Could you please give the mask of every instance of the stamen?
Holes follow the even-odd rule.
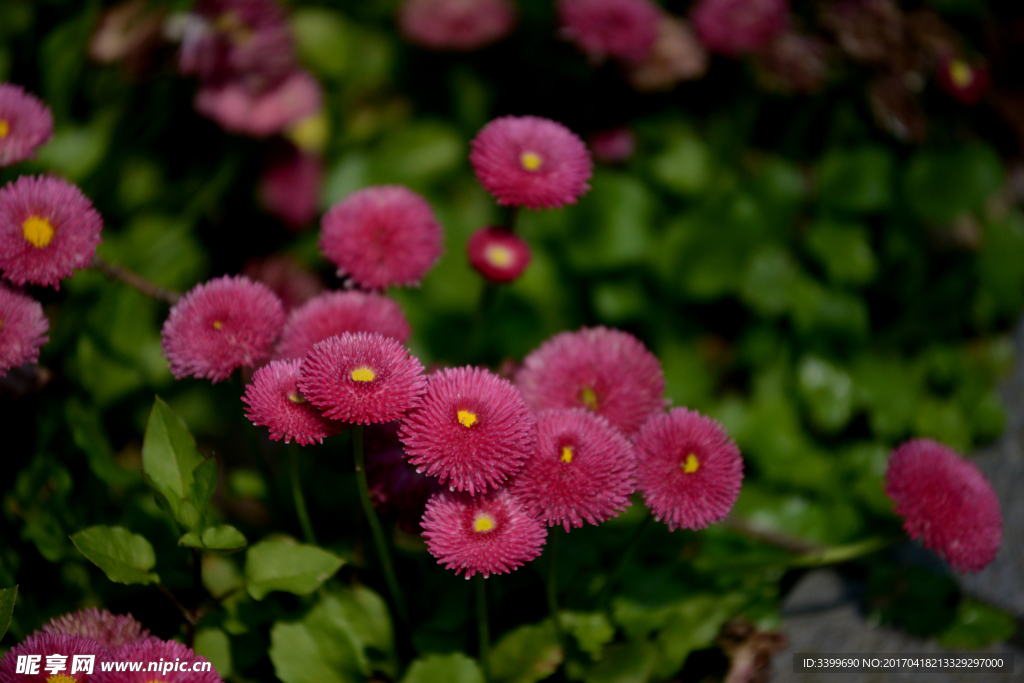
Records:
[[[581,391],[580,399],[585,407],[592,411],[596,411],[598,408],[598,397],[592,388],[588,387],[584,387]]]
[[[566,464],[571,463],[574,455],[572,448],[567,445],[562,447],[561,461]]]
[[[375,372],[371,369],[367,367],[360,367],[355,369],[351,373],[351,377],[354,381],[363,382],[369,382],[374,380],[376,376]]]
[[[690,453],[684,462],[681,466],[685,474],[691,474],[697,471],[699,467],[699,462],[697,457],[694,453]]]
[[[46,678],[47,683],[76,683],[76,678],[63,674],[55,674],[57,675],[50,676]]]
[[[0,119],[0,140],[8,135],[10,129],[10,125],[6,120]]]
[[[541,156],[534,152],[528,151],[522,153],[520,159],[523,169],[533,172],[539,170],[543,164],[543,160]]]
[[[508,267],[514,262],[514,255],[512,250],[504,246],[498,245],[490,245],[485,250],[484,255],[487,261],[493,265],[499,267]]]
[[[949,72],[951,80],[956,87],[961,88],[968,87],[973,79],[973,69],[965,62],[961,60],[953,60],[949,66]]]
[[[478,534],[492,530],[495,526],[495,520],[489,515],[485,513],[479,513],[474,522],[474,529]]]
[[[42,218],[32,215],[27,218],[22,225],[24,238],[37,248],[42,248],[47,246],[53,239],[55,232],[54,228],[46,218]]]
[[[460,424],[467,428],[472,427],[478,420],[478,416],[473,412],[466,410],[459,410],[457,413],[457,418]]]
[[[299,392],[289,393],[288,397],[289,401],[296,404],[302,404],[308,402]]]
[[[223,328],[223,322],[219,320],[215,320],[212,325],[213,325],[214,329],[219,330]]]

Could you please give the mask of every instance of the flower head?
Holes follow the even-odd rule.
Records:
[[[949,95],[963,104],[970,106],[978,103],[989,88],[991,83],[988,68],[983,64],[972,64],[963,59],[951,57],[946,57],[939,62],[936,72],[936,80],[941,89]]]
[[[173,306],[162,330],[162,346],[165,357],[169,360],[171,373],[178,379],[190,376],[218,382],[228,378],[235,368],[260,365],[267,360],[285,320],[283,308],[278,298],[265,286],[242,276],[224,276],[196,286]]]
[[[507,283],[517,280],[528,266],[531,259],[531,253],[528,244],[520,237],[505,227],[483,227],[472,235],[467,244],[468,257],[473,268],[491,282]]]
[[[37,148],[49,140],[53,134],[53,118],[49,107],[32,95],[27,93],[19,86],[8,83],[0,83],[0,167],[12,165],[30,158]]]
[[[596,327],[561,333],[551,338],[526,357],[516,376],[516,382],[528,404],[534,409],[584,407],[602,416],[629,437],[653,414],[664,409],[664,379],[659,361],[632,335],[618,330]]]
[[[691,19],[700,39],[709,50],[729,56],[736,56],[753,51],[766,45],[770,39],[784,30],[788,24],[789,0],[700,0],[691,11]]]
[[[513,482],[513,489],[527,507],[550,526],[562,524],[568,532],[570,526],[581,527],[584,521],[597,525],[616,515],[630,505],[629,497],[635,489],[636,463],[633,448],[627,439],[603,418],[582,408],[546,410],[537,414],[537,447]]]
[[[669,413],[655,415],[640,430],[633,440],[637,461],[637,484],[655,518],[663,522],[673,531],[678,528],[701,529],[724,518],[738,499],[743,477],[743,463],[739,449],[717,421],[685,408],[674,408]]]
[[[399,9],[398,23],[401,33],[412,43],[434,50],[472,51],[498,41],[508,35],[514,27],[517,19],[515,7],[509,0],[406,0]]]
[[[421,521],[427,500],[441,488],[436,479],[417,472],[405,459],[405,453],[397,433],[400,425],[396,422],[379,425],[369,425],[365,432],[365,445],[366,471],[371,501],[375,508],[383,514],[396,514],[396,525],[409,533],[419,533]]]
[[[662,12],[658,6],[649,0],[559,0],[558,6],[563,35],[572,41],[594,61],[600,62],[609,57],[617,58],[629,64],[637,64],[647,56],[656,41]]]
[[[81,636],[95,641],[103,647],[110,650],[151,637],[149,631],[143,628],[141,623],[129,615],[115,615],[108,611],[95,608],[86,609],[56,617],[42,627],[43,632],[52,634]]]
[[[40,304],[30,297],[0,285],[0,377],[4,376],[9,369],[38,361],[40,347],[48,341],[47,334],[49,325]]]
[[[322,442],[323,438],[341,433],[342,423],[327,419],[307,401],[298,388],[301,360],[291,360],[276,360],[257,370],[242,399],[247,406],[246,415],[254,425],[270,427],[270,440],[283,440],[287,444],[293,440],[300,445],[309,445]]]
[[[102,219],[88,198],[75,186],[59,178],[51,176],[21,176],[0,189],[0,268],[6,278],[19,285],[27,283],[59,287],[60,280],[89,265],[101,240]]]
[[[526,511],[519,500],[507,489],[499,489],[488,494],[472,496],[463,493],[445,492],[437,493],[428,501],[422,523],[423,535],[430,553],[447,569],[454,569],[457,575],[464,572],[467,580],[479,572],[486,578],[493,574],[507,573],[538,557],[546,540],[547,531],[541,522]]]
[[[587,183],[592,173],[592,163],[589,152],[580,138],[563,125],[552,120],[533,116],[506,116],[491,121],[477,135],[471,143],[470,160],[477,177],[485,189],[496,197],[500,205],[524,206],[531,209],[555,208],[574,203],[591,187]]]
[[[398,303],[382,294],[353,290],[327,292],[311,299],[290,313],[275,352],[275,358],[304,358],[316,343],[329,337],[349,332],[376,332],[404,344],[411,333],[411,329]]]
[[[221,83],[206,84],[197,91],[193,105],[197,112],[217,123],[228,132],[255,137],[265,137],[280,133],[293,124],[317,112],[322,107],[322,93],[319,83],[306,71],[294,70],[287,76],[267,86],[256,87],[244,80],[232,80]]]
[[[275,159],[262,175],[259,182],[259,197],[262,204],[269,213],[283,222],[289,229],[297,231],[307,227],[318,215],[319,196],[324,170],[322,161],[318,155],[301,152],[293,148],[285,155]]]
[[[37,631],[7,652],[0,663],[0,683],[82,683],[94,681],[100,667],[94,664],[93,675],[89,675],[86,671],[71,672],[76,655],[94,656],[97,661],[106,655],[106,649],[96,641],[79,635],[42,632]],[[17,673],[18,658],[27,656],[40,656],[38,672],[34,674]],[[59,670],[55,667],[48,668],[47,656],[58,654],[68,657],[60,665]]]
[[[429,377],[426,391],[420,404],[404,421],[400,433],[409,461],[425,474],[438,477],[442,485],[447,481],[452,490],[465,490],[472,494],[500,487],[518,471],[532,452],[536,437],[535,420],[519,392],[511,383],[484,369],[468,367],[443,369]]]
[[[312,404],[324,410],[324,415],[332,419],[359,424],[381,423],[399,419],[418,402],[426,383],[420,361],[409,354],[397,340],[375,333],[356,332],[333,336],[314,345],[301,366],[299,388]]]
[[[1002,518],[998,499],[991,485],[976,465],[962,458],[947,446],[928,439],[913,439],[902,444],[891,453],[886,476],[886,493],[895,503],[895,512],[904,519],[904,529],[911,538],[923,540],[924,545],[943,557],[959,572],[976,572],[988,565],[996,556],[1002,540]]]
[[[595,159],[602,163],[611,164],[624,162],[633,156],[636,146],[636,139],[634,133],[627,127],[623,126],[615,128],[596,132],[589,136],[588,143]]]
[[[122,662],[140,662],[142,665],[139,671],[105,671],[98,665],[96,672],[88,679],[92,683],[152,683],[156,680],[160,683],[222,683],[218,673],[207,660],[182,643],[161,640],[157,638],[148,639],[125,645],[110,652],[107,661]],[[149,668],[151,663],[159,670],[159,674],[154,674]]]
[[[323,217],[320,247],[324,256],[338,267],[340,275],[348,274],[359,286],[368,289],[381,289],[392,285],[403,286],[416,285],[433,266],[443,252],[443,231],[427,201],[421,196],[402,186],[391,185],[366,188],[353,193],[330,209]]]
[[[670,89],[683,81],[699,79],[706,74],[709,64],[709,58],[707,52],[687,22],[665,14],[660,23],[657,40],[645,59],[626,70],[626,78],[637,91],[650,92]]]
[[[242,274],[254,281],[264,284],[279,297],[285,310],[290,311],[300,306],[322,292],[325,286],[317,274],[305,269],[288,256],[277,254],[273,254],[263,258],[254,258],[247,261],[243,269]]]

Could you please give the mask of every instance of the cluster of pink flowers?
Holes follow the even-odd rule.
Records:
[[[510,0],[405,0],[399,8],[398,27],[403,36],[412,43],[430,50],[467,52],[479,49],[505,38],[515,27],[517,20],[516,8]]]

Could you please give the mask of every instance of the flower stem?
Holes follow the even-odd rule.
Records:
[[[483,575],[478,573],[476,577],[476,598],[478,633],[478,655],[483,675],[484,683],[489,683],[491,678],[490,665],[490,643],[488,613],[486,593],[486,580]]]
[[[560,613],[557,600],[557,553],[558,543],[561,533],[561,528],[556,525],[553,529],[548,546],[549,557],[548,561],[547,594],[548,605],[553,623],[557,641],[562,645],[563,637],[560,618]]]
[[[397,613],[401,621],[405,623],[409,623],[409,617],[401,590],[398,582],[385,536],[378,517],[370,499],[368,484],[366,476],[363,449],[363,425],[353,425],[352,433],[355,467],[360,498],[364,514],[371,529],[379,561]]]
[[[98,255],[93,255],[92,266],[99,270],[110,279],[119,280],[147,296],[172,305],[178,302],[181,295],[175,291],[152,284],[141,276],[116,264],[111,264]]]
[[[303,492],[301,486],[299,471],[299,453],[298,449],[292,449],[291,458],[291,478],[292,490],[296,511],[303,533],[306,542],[310,544],[316,545],[317,541],[309,516]]]

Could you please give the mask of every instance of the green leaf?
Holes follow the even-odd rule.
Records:
[[[569,238],[566,245],[568,258],[574,267],[585,272],[642,263],[647,260],[653,242],[652,219],[656,206],[656,199],[650,188],[634,176],[622,172],[602,171],[595,174],[591,182],[593,188],[581,201],[575,215],[575,234]]]
[[[915,155],[908,165],[904,176],[904,188],[908,203],[916,215],[923,221],[938,224],[950,223],[962,215],[980,209],[988,198],[1001,187],[1004,181],[1003,165],[997,153],[988,145],[977,143],[950,150],[936,151],[922,151]]]
[[[127,487],[140,481],[140,473],[123,468],[115,462],[113,450],[104,431],[99,412],[95,408],[89,407],[79,400],[71,398],[65,406],[65,414],[76,446],[85,453],[90,470],[101,480],[109,486],[121,488]]]
[[[17,598],[18,586],[16,585],[10,588],[0,589],[0,640],[5,635],[9,627],[13,614],[14,606]]]
[[[811,229],[806,237],[807,246],[815,258],[825,269],[826,273],[831,281],[838,284],[862,285],[871,281],[877,272],[877,261],[869,243],[866,229],[856,224],[843,224],[830,221],[818,221]]]
[[[537,625],[527,625],[521,626],[505,634],[494,647],[491,654],[491,666],[494,681],[501,683],[532,683],[545,679],[554,673],[562,662],[564,657],[564,652],[557,639],[553,623],[549,619]]]
[[[360,673],[355,660],[356,654],[346,642],[336,643],[334,647],[323,647],[304,622],[292,623],[276,622],[271,630],[269,654],[276,677],[284,683],[351,683],[360,679]]]
[[[466,153],[464,140],[450,125],[437,121],[419,121],[389,132],[371,156],[367,172],[373,184],[402,184],[420,190],[455,170],[463,160]]]
[[[1012,615],[985,603],[964,597],[958,605],[954,621],[938,637],[939,644],[948,649],[978,649],[1009,640],[1016,632],[1016,624]]]
[[[432,654],[415,660],[411,663],[401,683],[484,683],[482,672],[474,660],[461,653],[453,653],[445,655]]]
[[[84,556],[103,570],[111,581],[127,584],[146,584],[159,582],[158,574],[149,571],[155,566],[156,560],[152,546],[143,536],[135,534],[122,527],[94,526],[73,534],[70,539]]]
[[[613,644],[606,649],[604,657],[598,662],[585,666],[572,666],[574,678],[582,679],[586,683],[648,683],[659,662],[659,652],[655,644],[645,641]]]
[[[195,635],[193,648],[195,652],[210,661],[219,677],[224,679],[230,676],[233,668],[229,637],[221,628],[209,627],[198,630]]]
[[[884,147],[860,147],[853,149],[838,149],[828,152],[821,162],[818,171],[818,186],[822,203],[853,212],[872,212],[887,208],[892,200],[893,177],[895,162],[891,153]]]
[[[178,540],[178,545],[211,550],[230,551],[238,550],[246,546],[247,540],[244,535],[233,526],[222,524],[205,528],[201,533],[192,531],[185,534]]]
[[[255,600],[262,600],[267,593],[277,590],[303,595],[313,592],[326,580],[335,574],[344,562],[340,557],[317,546],[297,543],[294,539],[279,536],[266,539],[250,547],[247,552],[245,571],[248,592]]]
[[[561,613],[561,623],[564,629],[576,639],[580,649],[589,654],[593,660],[601,659],[604,646],[612,641],[615,631],[604,612],[596,612],[588,613],[567,611]]]
[[[847,424],[851,417],[854,400],[853,383],[848,373],[825,360],[814,356],[806,356],[801,360],[797,370],[797,388],[814,425],[823,431],[833,433],[838,431]]]
[[[301,7],[290,14],[290,21],[295,39],[297,51],[302,62],[318,75],[336,78],[343,76],[349,68],[351,53],[353,29],[340,13],[326,8]]]
[[[651,159],[651,175],[659,184],[672,191],[685,196],[698,194],[706,189],[711,182],[713,161],[708,147],[695,133],[687,132],[674,138],[665,150]]]
[[[157,397],[152,408],[146,430],[142,450],[143,472],[147,482],[164,500],[174,518],[187,529],[194,531],[202,527],[205,512],[216,481],[216,461],[207,461],[199,454],[188,428],[163,400]]]
[[[789,251],[777,245],[767,245],[757,251],[752,257],[741,284],[740,295],[742,299],[763,316],[778,316],[789,308],[792,296],[792,289],[799,273],[799,267]]]

